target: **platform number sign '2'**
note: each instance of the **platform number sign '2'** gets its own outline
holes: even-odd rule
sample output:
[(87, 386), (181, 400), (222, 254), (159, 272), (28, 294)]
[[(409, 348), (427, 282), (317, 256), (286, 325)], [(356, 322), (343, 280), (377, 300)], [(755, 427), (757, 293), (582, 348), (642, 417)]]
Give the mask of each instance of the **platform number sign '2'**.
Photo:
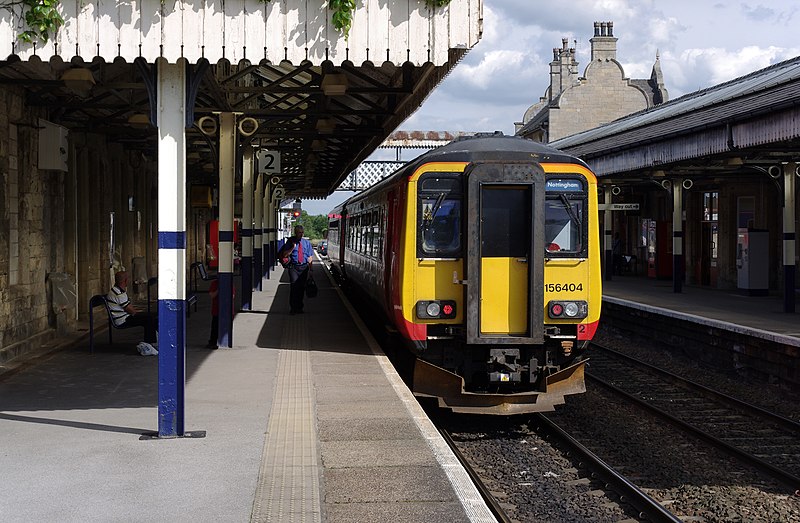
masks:
[(269, 150), (261, 150), (257, 152), (258, 168), (258, 172), (264, 174), (280, 174), (281, 170), (280, 161), (280, 155), (279, 151)]

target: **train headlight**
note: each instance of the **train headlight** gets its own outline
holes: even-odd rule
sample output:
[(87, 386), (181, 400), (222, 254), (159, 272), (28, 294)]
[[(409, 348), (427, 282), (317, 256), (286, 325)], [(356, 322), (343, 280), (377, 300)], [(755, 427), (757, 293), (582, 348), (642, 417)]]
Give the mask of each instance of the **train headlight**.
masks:
[(555, 319), (579, 319), (587, 317), (588, 313), (588, 304), (584, 301), (552, 301), (548, 303), (548, 317)]
[(426, 308), (426, 312), (428, 316), (433, 317), (438, 317), (441, 311), (441, 307), (439, 303), (435, 302), (430, 302)]
[(420, 319), (450, 319), (456, 317), (456, 302), (452, 300), (425, 300), (416, 303), (416, 316)]
[(568, 302), (564, 308), (564, 312), (568, 317), (573, 318), (577, 316), (579, 312), (579, 308), (577, 304), (573, 302)]

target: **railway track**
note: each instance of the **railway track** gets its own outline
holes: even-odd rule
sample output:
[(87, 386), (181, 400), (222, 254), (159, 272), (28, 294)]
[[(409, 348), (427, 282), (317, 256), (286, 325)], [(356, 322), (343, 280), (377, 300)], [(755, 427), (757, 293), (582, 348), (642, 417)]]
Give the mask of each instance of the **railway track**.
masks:
[(594, 344), (586, 378), (603, 386), (696, 437), (729, 454), (786, 485), (793, 491), (800, 489), (800, 424), (794, 421), (738, 399), (718, 392), (601, 345)]
[(614, 469), (543, 414), (536, 414), (535, 418), (541, 429), (556, 437), (569, 448), (571, 453), (584, 465), (591, 469), (592, 475), (600, 478), (620, 496), (619, 501), (629, 504), (637, 509), (640, 517), (646, 521), (657, 523), (678, 523), (682, 521), (640, 489), (633, 483)]
[[(565, 460), (566, 469), (546, 472), (541, 482), (552, 482), (553, 477), (564, 476), (566, 488), (557, 487), (556, 491), (563, 496), (567, 506), (571, 506), (583, 491), (585, 504), (591, 500), (599, 506), (617, 505), (619, 513), (636, 514), (640, 520), (658, 523), (680, 523), (679, 519), (628, 479), (615, 470), (555, 423), (542, 414), (527, 416), (523, 425), (514, 424), (492, 432), (496, 435), (487, 438), (497, 450), (486, 454), (494, 455), (507, 453), (509, 448), (517, 449), (513, 454), (518, 459), (529, 455), (523, 448), (528, 442), (541, 441), (536, 446), (548, 445)], [(525, 485), (533, 494), (533, 499), (525, 500), (527, 496), (517, 497), (504, 489), (510, 487), (490, 473), (489, 488), (481, 477), (486, 472), (487, 464), (479, 462), (484, 458), (483, 452), (471, 457), (478, 460), (476, 464), (463, 454), (451, 436), (449, 430), (440, 426), (439, 430), (472, 479), (498, 521), (503, 523), (513, 521), (494, 495), (499, 495), (512, 505), (515, 511), (522, 509), (523, 513), (515, 512), (517, 517), (531, 516), (523, 507), (528, 503), (553, 503), (549, 496), (532, 485), (535, 475), (520, 482), (518, 478), (510, 480), (518, 486)], [(537, 466), (522, 459), (517, 466), (517, 470), (534, 470)], [(558, 442), (557, 447), (541, 439)], [(509, 463), (499, 465), (504, 469), (508, 469)], [(606, 494), (600, 497), (589, 492)], [(567, 480), (568, 476), (583, 478)], [(491, 489), (502, 492), (498, 494)]]

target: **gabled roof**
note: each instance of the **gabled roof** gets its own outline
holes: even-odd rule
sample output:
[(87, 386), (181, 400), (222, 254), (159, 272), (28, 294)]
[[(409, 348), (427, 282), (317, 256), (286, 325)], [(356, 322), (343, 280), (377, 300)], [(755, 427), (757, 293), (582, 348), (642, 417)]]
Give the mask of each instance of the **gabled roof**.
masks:
[(704, 127), (726, 125), (734, 121), (752, 117), (775, 109), (800, 104), (800, 56), (724, 83), (688, 94), (663, 104), (619, 119), (604, 125), (555, 141), (551, 145), (583, 157), (599, 154), (687, 133), (692, 130)]

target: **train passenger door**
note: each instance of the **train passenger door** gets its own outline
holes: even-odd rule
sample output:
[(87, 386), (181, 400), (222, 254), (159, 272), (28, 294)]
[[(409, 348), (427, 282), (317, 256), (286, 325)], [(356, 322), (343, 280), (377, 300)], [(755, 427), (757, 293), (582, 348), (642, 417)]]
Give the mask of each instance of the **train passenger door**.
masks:
[(467, 290), (467, 335), (469, 343), (543, 343), (543, 309), (542, 282), (543, 278), (544, 198), (544, 173), (539, 165), (528, 163), (475, 163), (467, 171), (468, 205), (467, 236), (468, 247), (466, 256)]

